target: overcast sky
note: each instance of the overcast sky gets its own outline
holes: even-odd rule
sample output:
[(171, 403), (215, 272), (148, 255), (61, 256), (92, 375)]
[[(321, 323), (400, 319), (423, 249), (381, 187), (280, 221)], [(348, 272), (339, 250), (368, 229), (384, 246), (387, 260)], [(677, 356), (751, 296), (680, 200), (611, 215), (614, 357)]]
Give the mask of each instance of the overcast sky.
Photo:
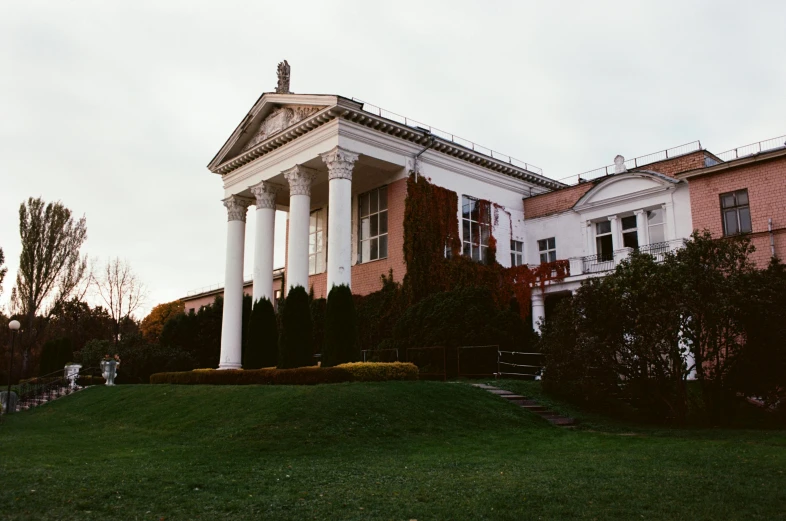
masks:
[[(153, 305), (183, 296), (190, 290), (223, 281), (226, 219), (221, 180), (205, 167), (261, 93), (276, 88), (276, 63), (287, 58), (292, 68), (291, 91), (352, 96), (456, 134), (543, 168), (547, 176), (560, 178), (609, 164), (617, 153), (630, 158), (699, 139), (705, 148), (717, 152), (786, 133), (786, 2), (637, 2), (413, 1), (213, 2), (24, 0), (0, 5), (0, 241), (8, 268), (0, 305), (7, 305), (16, 274), (19, 252), (18, 207), (29, 195), (59, 201), (87, 220), (88, 239), (82, 251), (103, 261), (112, 256), (126, 258), (150, 290), (145, 312)], [(246, 246), (246, 273), (251, 273), (251, 241)], [(277, 243), (276, 262), (283, 265), (283, 241)], [(249, 219), (247, 238), (253, 233), (253, 219)]]

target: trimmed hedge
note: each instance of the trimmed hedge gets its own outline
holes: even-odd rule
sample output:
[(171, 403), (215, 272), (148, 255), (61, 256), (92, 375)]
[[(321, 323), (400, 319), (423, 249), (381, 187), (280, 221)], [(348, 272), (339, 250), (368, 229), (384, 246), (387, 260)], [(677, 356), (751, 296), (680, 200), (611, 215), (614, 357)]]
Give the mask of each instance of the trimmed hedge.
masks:
[(331, 289), (327, 300), (325, 320), (325, 340), (321, 358), (322, 366), (327, 367), (336, 366), (340, 364), (356, 362), (360, 359), (360, 351), (357, 340), (357, 321), (353, 297), (349, 286), (342, 284)]
[(157, 373), (150, 377), (150, 384), (215, 385), (309, 385), (358, 381), (413, 380), (417, 380), (418, 370), (412, 363), (352, 363), (330, 368), (324, 368), (311, 366), (291, 369), (282, 369), (270, 368), (250, 370), (199, 370), (184, 372)]
[(418, 367), (412, 363), (396, 362), (390, 363), (368, 362), (345, 363), (335, 367), (347, 370), (352, 374), (354, 381), (376, 381), (399, 380), (417, 380), (419, 372)]

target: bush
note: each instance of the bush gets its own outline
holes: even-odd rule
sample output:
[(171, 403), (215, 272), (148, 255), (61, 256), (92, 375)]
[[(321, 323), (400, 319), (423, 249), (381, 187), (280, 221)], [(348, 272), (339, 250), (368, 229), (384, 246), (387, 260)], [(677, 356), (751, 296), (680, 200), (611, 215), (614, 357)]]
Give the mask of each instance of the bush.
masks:
[(325, 342), (322, 357), (322, 366), (330, 367), (345, 363), (359, 361), (360, 355), (357, 340), (357, 324), (353, 297), (350, 289), (346, 284), (332, 287), (328, 297), (325, 319)]
[(352, 380), (352, 373), (346, 369), (332, 368), (322, 368), (313, 366), (290, 369), (278, 369), (272, 368), (249, 370), (225, 370), (158, 373), (151, 376), (150, 381), (154, 384), (173, 384), (196, 385), (204, 384), (215, 385), (254, 385), (261, 384), (284, 385), (311, 385), (318, 384), (348, 382)]
[(379, 291), (363, 296), (354, 296), (357, 321), (359, 349), (364, 350), (377, 349), (384, 340), (392, 338), (395, 325), (403, 313), (406, 307), (406, 300), (399, 284), (393, 281), (392, 269), (387, 276), (381, 276), (382, 287)]
[(279, 341), (278, 367), (282, 369), (302, 367), (314, 365), (312, 344), (313, 340), (311, 315), (308, 295), (302, 286), (290, 288), (282, 313), (281, 320), (282, 324)]
[(178, 348), (191, 354), (195, 360), (196, 365), (200, 367), (214, 366), (218, 365), (220, 354), (220, 344), (223, 307), (223, 299), (219, 295), (211, 305), (205, 306), (196, 312), (191, 312), (187, 314), (177, 314), (164, 324), (160, 337), (160, 345)]
[(317, 367), (305, 367), (290, 369), (280, 369), (272, 368), (249, 370), (219, 370), (201, 369), (185, 372), (171, 372), (154, 374), (150, 378), (151, 384), (218, 385), (307, 385), (361, 381), (414, 380), (418, 379), (418, 368), (412, 364), (406, 363), (351, 363), (329, 368)]
[(191, 354), (179, 348), (146, 343), (138, 334), (125, 338), (116, 345), (110, 342), (96, 340), (88, 342), (78, 354), (78, 361), (86, 368), (98, 368), (105, 354), (119, 354), (122, 363), (118, 369), (116, 383), (120, 384), (131, 383), (148, 383), (150, 375), (162, 370), (169, 371), (184, 371), (193, 369), (197, 364)]
[(348, 370), (351, 373), (354, 381), (376, 381), (399, 380), (417, 380), (419, 371), (417, 366), (411, 363), (396, 362), (392, 363), (358, 362), (338, 365), (336, 368)]
[(276, 317), (272, 303), (265, 297), (256, 302), (251, 313), (248, 328), (248, 337), (244, 343), (243, 362), (243, 367), (247, 369), (257, 369), (276, 365), (278, 354), (278, 330)]
[(321, 354), (323, 351), (323, 347), (325, 339), (325, 318), (327, 301), (323, 298), (315, 299), (310, 296), (310, 307), (312, 322), (312, 346), (314, 354)]

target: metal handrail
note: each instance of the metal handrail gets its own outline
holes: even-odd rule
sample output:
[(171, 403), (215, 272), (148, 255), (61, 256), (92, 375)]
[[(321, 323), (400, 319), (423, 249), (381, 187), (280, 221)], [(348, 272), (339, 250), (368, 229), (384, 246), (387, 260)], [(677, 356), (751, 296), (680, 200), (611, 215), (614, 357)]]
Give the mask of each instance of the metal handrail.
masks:
[[(674, 158), (694, 152), (702, 150), (701, 144), (698, 140), (689, 143), (630, 159), (624, 162), (626, 169), (635, 169), (645, 165)], [(616, 165), (611, 165), (599, 168), (578, 174), (571, 175), (557, 180), (566, 184), (574, 184), (595, 179), (614, 174)]]
[(17, 406), (17, 411), (26, 410), (41, 405), (57, 398), (71, 394), (88, 386), (103, 383), (100, 368), (93, 367), (91, 368), (80, 368), (79, 373), (74, 375), (67, 374), (65, 368), (52, 373), (27, 380), (15, 386), (18, 395)]
[(780, 136), (735, 148), (715, 155), (723, 161), (730, 161), (765, 151), (786, 147), (786, 135)]
[(511, 156), (500, 153), (449, 132), (444, 131), (421, 122), (382, 108), (354, 97), (351, 99), (363, 105), (362, 110), (397, 122), (409, 127), (422, 130), (426, 130), (435, 136), (472, 150), (476, 152), (510, 164), (539, 175), (543, 175), (543, 169), (529, 163), (516, 159)]

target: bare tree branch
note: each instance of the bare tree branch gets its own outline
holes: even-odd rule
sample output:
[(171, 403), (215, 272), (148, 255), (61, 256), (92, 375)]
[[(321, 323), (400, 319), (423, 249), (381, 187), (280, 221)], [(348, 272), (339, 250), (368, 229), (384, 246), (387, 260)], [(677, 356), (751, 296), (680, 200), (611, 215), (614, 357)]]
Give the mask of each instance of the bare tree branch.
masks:
[(119, 340), (120, 326), (124, 320), (131, 318), (132, 314), (144, 303), (147, 293), (146, 287), (139, 280), (127, 261), (115, 258), (108, 261), (98, 275), (93, 277), (94, 284), (99, 295), (107, 307), (115, 326), (114, 342)]

